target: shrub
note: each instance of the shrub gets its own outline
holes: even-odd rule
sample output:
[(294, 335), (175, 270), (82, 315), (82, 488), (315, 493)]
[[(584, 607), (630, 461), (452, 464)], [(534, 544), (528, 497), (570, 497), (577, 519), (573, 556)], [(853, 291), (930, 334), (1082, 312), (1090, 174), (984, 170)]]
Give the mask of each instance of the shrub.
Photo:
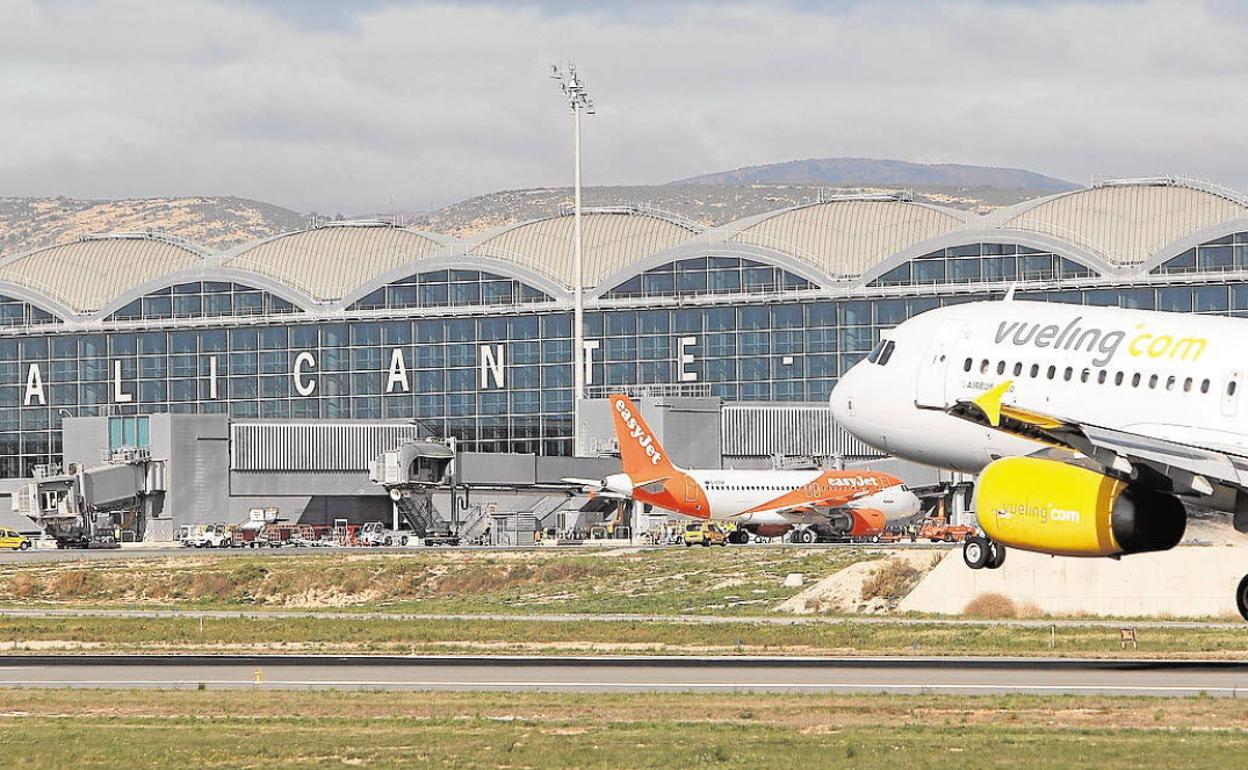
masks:
[(898, 601), (909, 593), (917, 583), (921, 575), (920, 571), (901, 559), (886, 559), (863, 583), (860, 594), (861, 600), (882, 599), (889, 601)]
[(963, 609), (963, 614), (967, 616), (984, 619), (996, 619), (1017, 618), (1018, 610), (1014, 602), (1008, 597), (999, 593), (986, 593), (978, 596), (969, 602)]

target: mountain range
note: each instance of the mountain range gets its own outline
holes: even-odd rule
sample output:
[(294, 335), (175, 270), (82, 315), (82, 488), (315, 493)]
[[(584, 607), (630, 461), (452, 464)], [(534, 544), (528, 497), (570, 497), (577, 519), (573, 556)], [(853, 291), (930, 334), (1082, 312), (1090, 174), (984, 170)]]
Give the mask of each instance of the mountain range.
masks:
[[(980, 212), (1077, 187), (1070, 182), (1021, 169), (849, 158), (822, 158), (740, 168), (654, 185), (586, 187), (584, 197), (585, 206), (637, 206), (664, 211), (708, 227), (772, 210), (813, 202), (830, 194), (908, 191), (915, 200)], [(106, 200), (64, 198), (0, 197), (0, 256), (69, 241), (91, 233), (145, 230), (162, 232), (217, 250), (307, 226), (310, 216), (272, 203), (231, 196), (193, 196)], [(462, 238), (555, 213), (571, 204), (570, 188), (535, 188), (501, 191), (474, 197), (431, 212), (386, 212), (415, 227)], [(372, 218), (376, 213), (349, 213), (345, 219)]]

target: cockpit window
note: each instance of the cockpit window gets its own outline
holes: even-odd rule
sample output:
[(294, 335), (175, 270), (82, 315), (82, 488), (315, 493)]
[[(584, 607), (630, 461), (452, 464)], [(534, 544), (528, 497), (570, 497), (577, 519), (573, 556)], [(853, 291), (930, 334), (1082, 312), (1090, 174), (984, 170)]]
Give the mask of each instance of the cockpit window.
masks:
[(874, 364), (877, 362), (886, 345), (887, 341), (880, 341), (870, 352), (867, 357), (867, 362)]
[(884, 346), (878, 357), (878, 365), (883, 366), (887, 365), (895, 348), (895, 343), (890, 340), (885, 342)]

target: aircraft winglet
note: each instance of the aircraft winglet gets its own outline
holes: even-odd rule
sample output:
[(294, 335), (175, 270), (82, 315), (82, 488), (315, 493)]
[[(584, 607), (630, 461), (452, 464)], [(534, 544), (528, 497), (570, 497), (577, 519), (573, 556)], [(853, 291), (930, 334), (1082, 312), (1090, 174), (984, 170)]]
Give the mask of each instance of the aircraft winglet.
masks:
[(986, 417), (990, 426), (997, 428), (1000, 424), (1003, 397), (1009, 391), (1013, 384), (1013, 380), (1007, 380), (976, 397), (972, 402)]

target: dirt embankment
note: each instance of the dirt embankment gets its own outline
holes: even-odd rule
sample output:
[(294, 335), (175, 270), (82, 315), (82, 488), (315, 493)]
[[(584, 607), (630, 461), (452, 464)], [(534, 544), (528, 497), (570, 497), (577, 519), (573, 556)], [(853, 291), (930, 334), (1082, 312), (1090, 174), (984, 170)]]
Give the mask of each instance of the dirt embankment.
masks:
[(926, 550), (897, 551), (881, 559), (852, 564), (819, 581), (780, 604), (778, 611), (799, 614), (834, 613), (858, 613), (883, 614), (895, 608), (898, 603), (941, 559), (943, 552), (935, 553)]

